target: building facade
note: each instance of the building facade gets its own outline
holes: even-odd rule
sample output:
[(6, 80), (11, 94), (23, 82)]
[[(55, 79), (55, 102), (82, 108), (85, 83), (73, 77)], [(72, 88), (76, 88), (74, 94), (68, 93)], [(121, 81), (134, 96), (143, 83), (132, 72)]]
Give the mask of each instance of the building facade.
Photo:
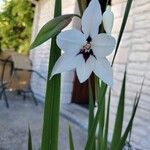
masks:
[[(126, 126), (127, 122), (129, 119), (132, 109), (134, 98), (136, 94), (139, 90), (142, 84), (143, 78), (145, 78), (141, 98), (135, 120), (132, 135), (132, 145), (136, 148), (143, 150), (150, 150), (150, 19), (148, 19), (150, 14), (150, 0), (137, 0), (132, 2), (133, 3), (124, 34), (123, 35), (121, 44), (118, 51), (114, 66), (114, 84), (112, 96), (110, 115), (111, 114), (110, 128), (113, 129), (113, 126), (116, 109), (117, 102), (120, 91), (123, 75), (126, 65), (127, 67), (127, 78), (126, 97), (125, 120), (124, 125)], [(54, 0), (40, 0), (36, 2), (36, 7), (34, 20), (32, 37), (34, 39), (38, 32), (44, 24), (48, 21), (53, 18), (54, 4)], [(47, 75), (48, 62), (50, 50), (50, 40), (40, 46), (32, 50), (30, 56), (32, 60), (33, 64), (33, 68), (39, 72), (46, 77)], [(126, 4), (126, 0), (112, 0), (112, 9), (114, 13), (115, 17), (113, 32), (113, 34), (117, 39), (125, 9)], [(62, 86), (61, 99), (62, 103), (70, 103), (72, 94), (72, 90), (74, 77), (74, 71), (62, 74)], [(32, 79), (32, 87), (37, 97), (43, 102), (46, 88), (46, 82), (37, 76), (33, 74)], [(63, 8), (63, 14), (78, 12), (76, 0), (62, 0)], [(75, 19), (67, 28), (71, 28), (72, 26), (77, 27), (79, 26), (79, 20)], [(113, 54), (108, 58), (112, 59)]]

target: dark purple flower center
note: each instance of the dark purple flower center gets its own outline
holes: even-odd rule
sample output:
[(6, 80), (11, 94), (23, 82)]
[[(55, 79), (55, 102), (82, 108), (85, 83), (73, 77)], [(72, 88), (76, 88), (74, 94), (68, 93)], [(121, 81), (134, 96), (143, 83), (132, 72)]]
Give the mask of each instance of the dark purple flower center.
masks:
[(96, 58), (91, 48), (91, 42), (92, 40), (90, 36), (87, 38), (87, 42), (86, 45), (84, 45), (78, 54), (78, 55), (81, 54), (82, 54), (84, 59), (85, 59), (85, 63), (87, 60), (90, 56), (91, 55), (95, 57)]

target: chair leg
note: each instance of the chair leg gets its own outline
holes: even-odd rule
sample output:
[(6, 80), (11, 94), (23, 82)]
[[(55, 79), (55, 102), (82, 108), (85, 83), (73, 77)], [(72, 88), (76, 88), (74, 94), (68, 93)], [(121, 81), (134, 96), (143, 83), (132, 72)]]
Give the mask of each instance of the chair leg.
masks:
[(6, 107), (9, 108), (9, 105), (7, 97), (5, 90), (4, 89), (3, 96), (4, 94), (4, 98), (6, 105)]
[(2, 99), (3, 91), (3, 89), (0, 93), (0, 101)]
[(32, 97), (35, 103), (35, 105), (38, 105), (38, 102), (34, 95), (34, 92), (32, 90), (31, 85), (29, 85), (29, 89), (32, 95)]
[(35, 103), (35, 105), (38, 105), (38, 102), (34, 95), (33, 91), (31, 90), (32, 97)]
[(26, 98), (26, 94), (27, 93), (23, 92), (23, 99), (25, 102)]

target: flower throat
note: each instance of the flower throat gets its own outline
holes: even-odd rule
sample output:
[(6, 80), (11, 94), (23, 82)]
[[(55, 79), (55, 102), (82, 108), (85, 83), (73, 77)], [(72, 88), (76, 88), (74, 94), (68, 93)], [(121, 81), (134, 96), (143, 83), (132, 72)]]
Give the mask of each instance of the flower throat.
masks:
[(90, 36), (87, 38), (87, 42), (86, 45), (84, 45), (78, 54), (82, 54), (84, 59), (85, 59), (85, 63), (87, 60), (90, 56), (91, 55), (95, 57), (96, 58), (91, 48), (91, 42), (92, 40)]

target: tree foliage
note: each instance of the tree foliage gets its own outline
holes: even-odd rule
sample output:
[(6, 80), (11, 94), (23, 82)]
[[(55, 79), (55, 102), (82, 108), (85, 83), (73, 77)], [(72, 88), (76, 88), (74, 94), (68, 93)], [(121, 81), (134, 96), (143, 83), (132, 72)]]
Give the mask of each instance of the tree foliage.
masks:
[(4, 3), (1, 9), (0, 16), (0, 49), (3, 50), (10, 50), (8, 49), (14, 50), (18, 52), (27, 53), (29, 48), (30, 41), (31, 35), (31, 30), (33, 19), (34, 6), (32, 5), (31, 1), (27, 0), (4, 0)]

